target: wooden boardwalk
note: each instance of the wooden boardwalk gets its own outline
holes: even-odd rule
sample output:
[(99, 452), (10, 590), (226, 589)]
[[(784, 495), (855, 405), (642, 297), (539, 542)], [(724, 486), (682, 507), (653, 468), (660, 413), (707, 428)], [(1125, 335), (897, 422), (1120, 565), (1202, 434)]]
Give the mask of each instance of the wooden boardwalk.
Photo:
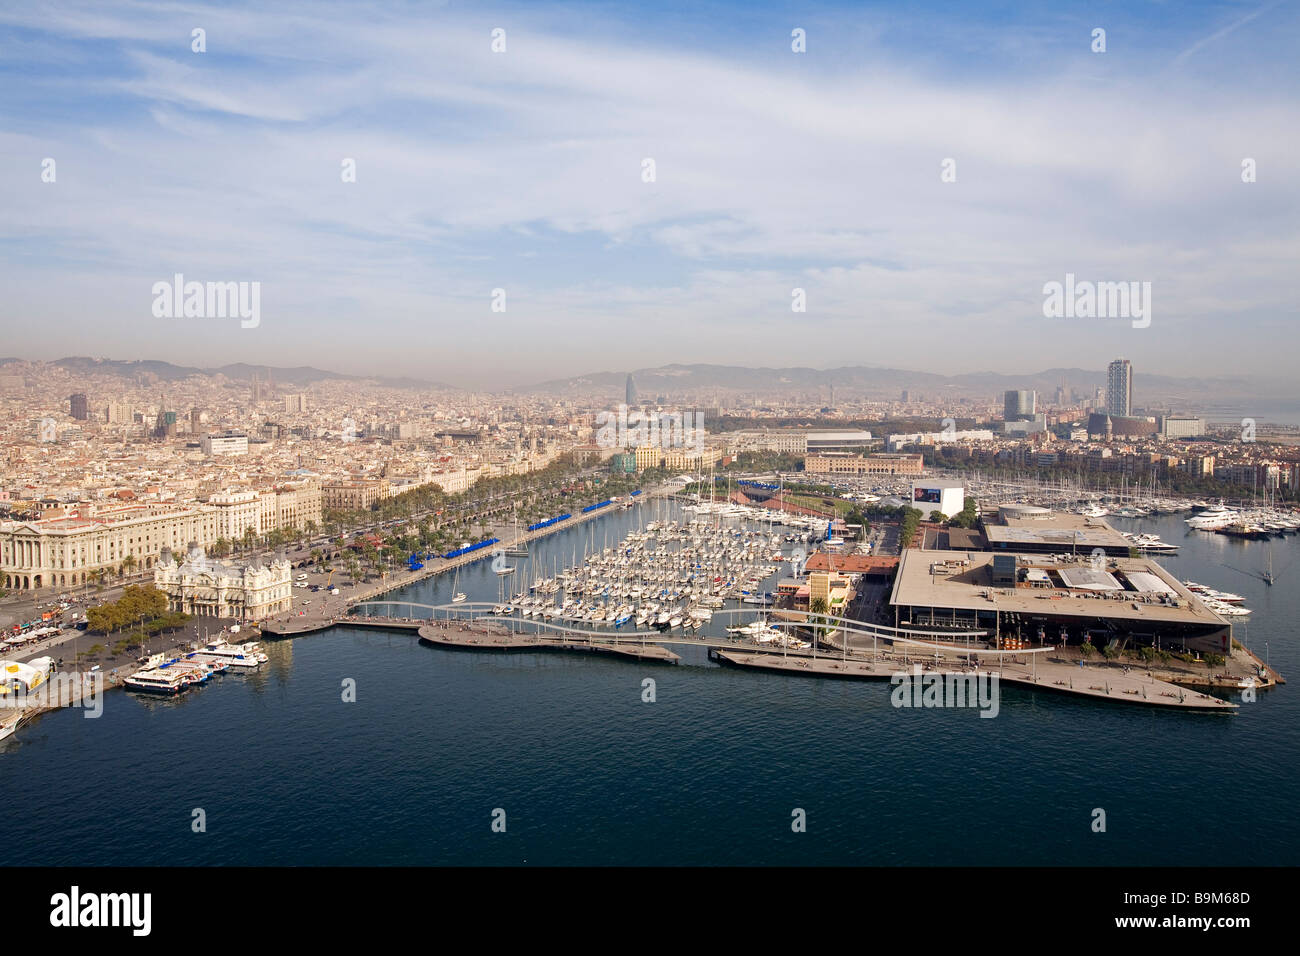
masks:
[[(1001, 661), (979, 663), (977, 672), (961, 660), (967, 650), (887, 633), (871, 635), (880, 638), (880, 651), (833, 654), (739, 646), (736, 638), (682, 635), (657, 632), (598, 633), (537, 621), (489, 617), (436, 620), (408, 617), (348, 616), (337, 620), (321, 614), (263, 626), (267, 636), (289, 637), (326, 629), (336, 625), (417, 632), (423, 644), (447, 648), (490, 651), (572, 651), (608, 654), (637, 661), (675, 663), (681, 658), (662, 644), (706, 646), (714, 660), (732, 666), (825, 678), (890, 680), (895, 673), (910, 672), (914, 664), (924, 668), (923, 673), (969, 677), (973, 673), (997, 675), (1000, 682), (1087, 698), (1186, 711), (1235, 712), (1238, 704), (1164, 680), (1145, 670), (1095, 666), (1045, 657), (1049, 648), (1019, 652), (973, 651), (976, 656), (996, 655)], [(471, 614), (481, 605), (436, 606), (409, 602), (372, 602)]]
[(568, 651), (606, 654), (646, 662), (674, 664), (680, 660), (679, 656), (666, 648), (653, 643), (607, 642), (596, 639), (583, 640), (518, 633), (503, 629), (479, 627), (457, 622), (439, 622), (426, 624), (418, 629), (420, 643), (429, 646), (464, 650), (522, 652), (543, 651)]
[[(963, 676), (997, 674), (999, 682), (1091, 698), (1140, 705), (1178, 709), (1230, 713), (1238, 709), (1238, 704), (1134, 673), (1124, 674), (1051, 663), (1039, 663), (1035, 670), (1025, 665), (1012, 665), (974, 670), (931, 664), (920, 664), (922, 675)], [(852, 658), (812, 657), (801, 654), (778, 654), (717, 649), (710, 654), (713, 659), (732, 666), (790, 674), (846, 679), (891, 680), (898, 673), (913, 674), (912, 666), (899, 660), (865, 660)]]

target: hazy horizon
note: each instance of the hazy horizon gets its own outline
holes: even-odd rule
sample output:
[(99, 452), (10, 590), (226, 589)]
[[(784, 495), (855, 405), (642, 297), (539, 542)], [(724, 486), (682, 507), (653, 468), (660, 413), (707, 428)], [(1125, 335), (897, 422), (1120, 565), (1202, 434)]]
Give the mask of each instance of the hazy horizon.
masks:
[[(823, 3), (792, 12), (778, 5), (721, 3), (681, 14), (646, 5), (504, 4), (481, 8), (286, 3), (265, 11), (243, 3), (170, 8), (148, 3), (74, 1), (0, 9), (0, 156), (3, 241), (2, 353), (40, 360), (91, 354), (207, 367), (242, 362), (511, 388), (602, 371), (679, 364), (820, 368), (860, 365), (951, 374), (1099, 368), (1124, 355), (1144, 374), (1286, 381), (1298, 341), (1297, 4), (1215, 3), (1100, 10), (1077, 2), (1031, 12), (955, 4), (899, 13), (886, 5)], [(248, 329), (232, 318), (157, 318), (152, 288), (180, 273), (190, 282), (260, 282), (260, 322)], [(1151, 283), (1149, 326), (1123, 318), (1044, 318), (1044, 287), (1073, 275), (1081, 281)], [(793, 289), (805, 290), (806, 312), (791, 312)], [(1106, 52), (1092, 52), (1094, 29), (1106, 30)], [(806, 53), (792, 51), (793, 29), (805, 31)], [(505, 312), (492, 312), (494, 289), (505, 289)], [(955, 182), (942, 181), (945, 159), (955, 160)], [(1242, 182), (1247, 158), (1258, 179)]]

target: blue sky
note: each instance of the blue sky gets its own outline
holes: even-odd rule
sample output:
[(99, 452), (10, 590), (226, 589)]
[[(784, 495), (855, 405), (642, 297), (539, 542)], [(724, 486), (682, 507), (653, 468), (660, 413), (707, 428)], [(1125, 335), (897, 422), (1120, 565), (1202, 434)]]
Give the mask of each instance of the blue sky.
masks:
[[(1300, 147), (1297, 101), (1300, 3), (933, 4), (289, 3), (269, 5), (58, 2), (0, 8), (0, 355), (147, 357), (201, 365), (243, 361), (401, 374), (489, 387), (672, 362), (818, 366), (860, 363), (947, 372), (1101, 366), (1120, 353), (1154, 373), (1289, 375), (1296, 349)], [(1041, 287), (1070, 273), (1097, 281), (1151, 281), (1154, 311), (1149, 329), (1109, 319), (1045, 320)], [(224, 319), (155, 319), (150, 287), (178, 272), (195, 281), (260, 281), (263, 319), (255, 330)], [(792, 288), (806, 289), (808, 312), (791, 313)], [(792, 28), (807, 31), (807, 53), (790, 52)], [(341, 182), (342, 158), (357, 160), (357, 183)], [(1257, 161), (1258, 182), (1240, 182), (1244, 157)], [(492, 289), (506, 289), (507, 312), (490, 312)], [(957, 182), (940, 182), (940, 162), (956, 159)], [(1106, 29), (1106, 53), (1090, 51), (1093, 28)], [(57, 182), (41, 182), (43, 158), (56, 159)], [(489, 49), (495, 27), (506, 29), (506, 53)], [(206, 30), (206, 53), (191, 52), (193, 28)], [(640, 178), (645, 157), (656, 161), (656, 182)]]

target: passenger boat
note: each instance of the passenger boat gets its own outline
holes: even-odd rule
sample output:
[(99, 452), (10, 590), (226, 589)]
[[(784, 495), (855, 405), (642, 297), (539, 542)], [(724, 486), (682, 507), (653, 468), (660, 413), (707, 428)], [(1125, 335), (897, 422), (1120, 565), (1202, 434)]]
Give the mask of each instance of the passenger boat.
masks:
[(124, 679), (124, 686), (129, 689), (148, 693), (175, 696), (195, 682), (192, 674), (181, 668), (163, 666), (143, 669)]
[(203, 649), (190, 656), (212, 663), (223, 663), (237, 670), (255, 670), (269, 659), (256, 642), (241, 644), (231, 644), (222, 638), (208, 642)]
[(0, 714), (0, 741), (12, 736), (20, 722), (25, 718), (26, 714), (24, 711), (16, 711), (9, 713)]

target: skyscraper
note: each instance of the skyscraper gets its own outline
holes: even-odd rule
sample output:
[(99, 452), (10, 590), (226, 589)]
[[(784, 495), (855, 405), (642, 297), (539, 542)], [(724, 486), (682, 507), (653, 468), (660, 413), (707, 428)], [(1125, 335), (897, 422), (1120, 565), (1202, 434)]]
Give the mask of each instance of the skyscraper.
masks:
[(634, 407), (637, 403), (637, 393), (633, 377), (630, 372), (627, 376), (625, 390), (625, 404), (629, 407)]
[(87, 395), (83, 393), (75, 393), (69, 396), (71, 417), (76, 420), (83, 421), (88, 420), (89, 415)]
[(1133, 410), (1133, 371), (1131, 361), (1121, 358), (1110, 363), (1108, 367), (1106, 402), (1106, 412), (1113, 417), (1131, 417)]
[(1033, 419), (1036, 412), (1036, 393), (1032, 390), (1007, 390), (1004, 394), (1004, 419), (1009, 422), (1016, 421), (1028, 421)]

